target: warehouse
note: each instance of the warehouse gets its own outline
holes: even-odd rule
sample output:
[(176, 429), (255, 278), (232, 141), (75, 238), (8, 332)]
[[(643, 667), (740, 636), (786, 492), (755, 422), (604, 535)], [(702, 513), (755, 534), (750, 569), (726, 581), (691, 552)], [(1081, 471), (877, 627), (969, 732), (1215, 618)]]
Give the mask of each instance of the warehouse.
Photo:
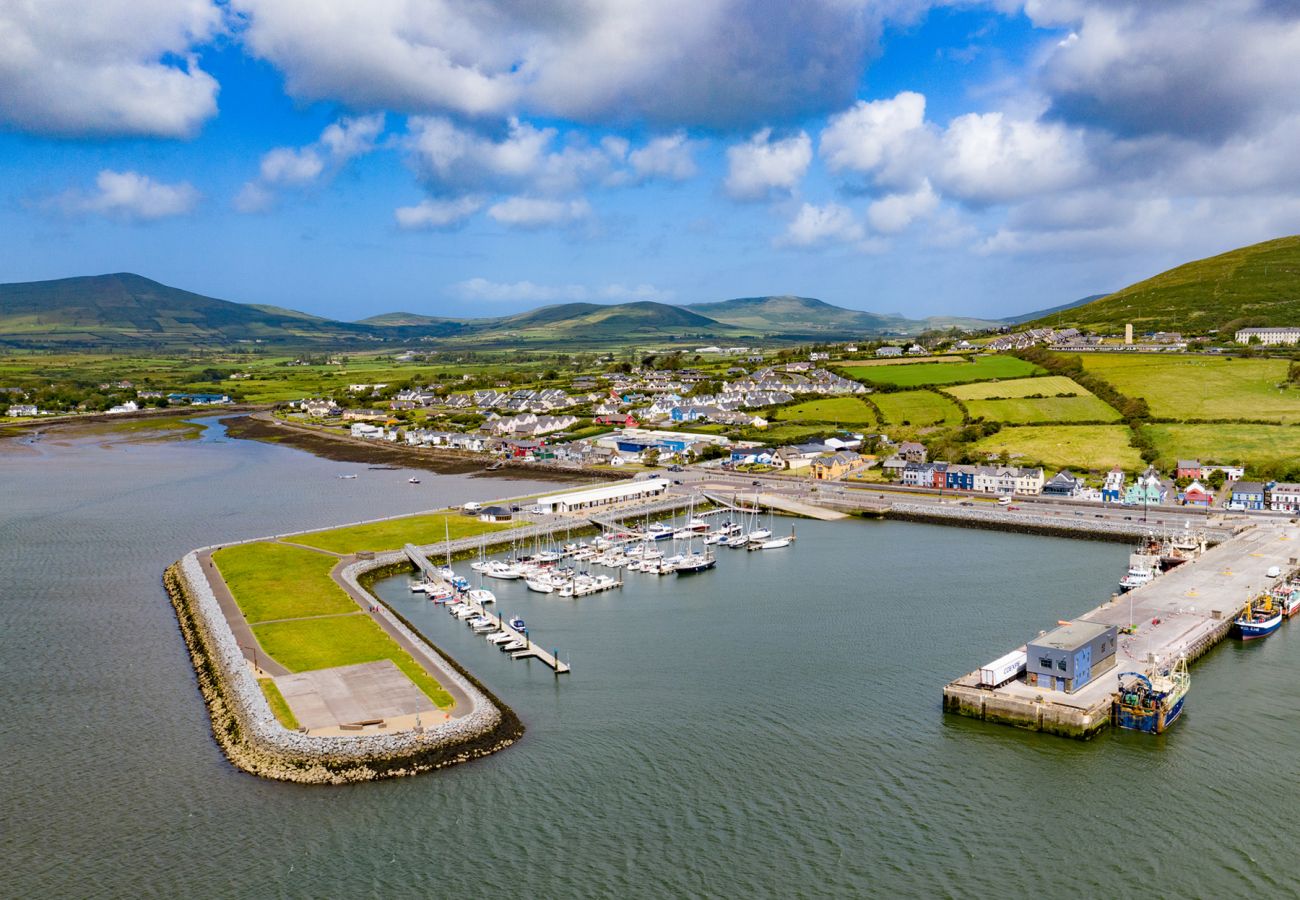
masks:
[(1026, 649), (1026, 683), (1031, 686), (1070, 693), (1079, 690), (1097, 677), (1113, 668), (1116, 663), (1117, 627), (1092, 622), (1076, 622), (1061, 626), (1028, 642)]
[(546, 496), (539, 498), (534, 509), (541, 514), (563, 513), (606, 506), (630, 500), (643, 500), (660, 496), (668, 489), (669, 483), (666, 479), (648, 479), (648, 480), (629, 482)]

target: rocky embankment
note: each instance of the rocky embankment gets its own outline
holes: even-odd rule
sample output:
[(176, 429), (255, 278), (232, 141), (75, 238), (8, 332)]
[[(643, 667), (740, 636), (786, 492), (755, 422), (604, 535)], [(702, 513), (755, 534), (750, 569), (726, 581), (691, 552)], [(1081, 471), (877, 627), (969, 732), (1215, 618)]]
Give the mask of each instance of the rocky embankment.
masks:
[[(164, 582), (193, 662), (199, 687), (210, 714), (214, 736), (226, 757), (237, 767), (263, 777), (310, 784), (339, 784), (416, 774), (481, 757), (510, 745), (524, 733), (517, 716), (432, 647), (430, 653), (447, 662), (434, 673), (437, 678), (454, 682), (470, 699), (471, 711), (422, 730), (340, 736), (311, 736), (284, 728), (275, 717), (224, 616), (200, 566), (195, 551), (165, 571)], [(355, 578), (367, 568), (389, 565), (391, 561), (380, 559), (356, 564), (348, 574)]]

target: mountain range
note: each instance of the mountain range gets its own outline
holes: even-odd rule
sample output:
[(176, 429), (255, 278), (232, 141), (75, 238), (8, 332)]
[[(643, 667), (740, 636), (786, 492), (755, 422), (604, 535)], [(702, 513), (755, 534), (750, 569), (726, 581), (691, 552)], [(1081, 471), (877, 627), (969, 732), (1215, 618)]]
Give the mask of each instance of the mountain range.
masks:
[(0, 285), (0, 348), (109, 350), (217, 346), (248, 342), (282, 346), (360, 346), (435, 340), (455, 346), (545, 348), (631, 344), (658, 346), (674, 342), (739, 343), (760, 339), (811, 342), (914, 335), (929, 330), (956, 328), (967, 330), (1043, 325), (1115, 333), (1131, 322), (1140, 331), (1183, 331), (1198, 333), (1246, 325), (1279, 326), (1300, 324), (1300, 236), (1288, 236), (1190, 262), (1106, 295), (1097, 295), (997, 321), (955, 317), (921, 319), (841, 308), (817, 299), (794, 296), (763, 296), (675, 305), (646, 301), (617, 304), (565, 303), (493, 318), (446, 318), (397, 311), (354, 322), (342, 322), (274, 306), (234, 303), (178, 289), (129, 273)]
[(845, 309), (809, 297), (755, 297), (679, 306), (647, 301), (616, 304), (572, 303), (553, 305), (502, 317), (457, 319), (398, 312), (371, 317), (358, 322), (342, 322), (278, 307), (230, 302), (164, 285), (133, 273), (117, 274), (0, 285), (0, 346), (31, 348), (96, 349), (156, 348), (249, 342), (278, 345), (345, 345), (434, 339), (483, 347), (502, 346), (549, 347), (627, 343), (742, 341), (749, 339), (826, 340), (914, 334), (933, 328), (981, 328), (998, 326), (989, 320), (947, 318), (924, 320)]

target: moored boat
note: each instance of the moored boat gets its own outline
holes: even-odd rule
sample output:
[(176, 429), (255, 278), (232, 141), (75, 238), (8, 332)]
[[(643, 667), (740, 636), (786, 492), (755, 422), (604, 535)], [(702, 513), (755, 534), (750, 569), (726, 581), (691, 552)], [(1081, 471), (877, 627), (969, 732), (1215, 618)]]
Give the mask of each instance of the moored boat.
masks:
[(1115, 724), (1121, 728), (1155, 734), (1163, 733), (1182, 713), (1190, 686), (1190, 680), (1185, 657), (1180, 657), (1168, 671), (1148, 675), (1135, 672), (1126, 672), (1119, 675), (1119, 690), (1113, 706)]
[(1119, 583), (1119, 593), (1123, 594), (1149, 583), (1154, 579), (1154, 575), (1150, 569), (1135, 567), (1131, 567)]
[(1238, 636), (1243, 640), (1251, 640), (1265, 637), (1277, 631), (1283, 620), (1282, 608), (1270, 595), (1264, 594), (1247, 603), (1234, 622)]
[(1275, 586), (1270, 593), (1286, 618), (1290, 618), (1300, 611), (1300, 584), (1285, 582)]

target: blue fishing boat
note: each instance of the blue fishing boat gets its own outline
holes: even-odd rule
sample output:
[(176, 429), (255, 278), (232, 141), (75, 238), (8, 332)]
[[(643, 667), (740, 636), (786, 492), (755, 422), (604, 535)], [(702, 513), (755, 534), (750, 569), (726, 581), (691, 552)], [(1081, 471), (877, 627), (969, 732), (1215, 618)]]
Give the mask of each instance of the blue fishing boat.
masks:
[(1114, 722), (1118, 727), (1153, 734), (1163, 733), (1178, 719), (1184, 708), (1187, 694), (1190, 688), (1190, 679), (1185, 658), (1181, 658), (1167, 671), (1149, 675), (1133, 672), (1119, 674), (1119, 690), (1114, 703)]
[(1249, 640), (1266, 637), (1278, 630), (1284, 618), (1283, 609), (1270, 595), (1264, 594), (1247, 603), (1234, 622), (1238, 636), (1243, 640)]

